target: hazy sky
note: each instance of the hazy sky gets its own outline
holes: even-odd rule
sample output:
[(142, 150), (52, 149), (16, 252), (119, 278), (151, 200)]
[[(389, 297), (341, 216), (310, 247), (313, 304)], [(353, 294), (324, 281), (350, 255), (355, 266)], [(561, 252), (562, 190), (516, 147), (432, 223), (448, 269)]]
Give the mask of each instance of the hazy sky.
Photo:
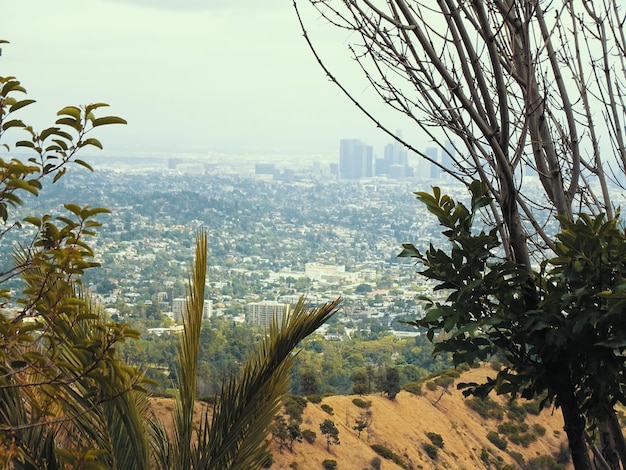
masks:
[[(1, 38), (11, 42), (1, 48), (0, 75), (16, 75), (37, 103), (23, 111), (21, 118), (38, 126), (53, 122), (57, 110), (66, 105), (103, 101), (112, 105), (107, 112), (126, 118), (130, 124), (108, 129), (99, 134), (107, 152), (121, 154), (188, 152), (201, 154), (218, 153), (338, 153), (340, 137), (358, 138), (375, 145), (375, 152), (382, 153), (382, 144), (389, 140), (358, 112), (326, 77), (314, 59), (303, 39), (291, 0), (0, 0), (0, 16), (3, 22)], [(352, 80), (358, 80), (358, 73), (345, 70), (347, 33), (328, 28), (309, 8), (305, 8), (312, 34), (330, 61), (336, 60), (337, 72)]]

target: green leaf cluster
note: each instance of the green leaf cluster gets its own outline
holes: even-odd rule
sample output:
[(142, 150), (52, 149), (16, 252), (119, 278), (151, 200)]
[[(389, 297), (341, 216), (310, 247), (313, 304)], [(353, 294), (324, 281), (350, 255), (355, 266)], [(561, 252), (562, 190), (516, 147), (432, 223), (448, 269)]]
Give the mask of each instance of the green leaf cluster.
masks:
[(435, 352), (451, 352), (455, 364), (483, 361), (498, 353), (505, 357), (508, 365), (485, 383), (458, 384), (468, 394), (485, 395), (493, 390), (530, 399), (541, 397), (543, 405), (552, 401), (556, 406), (573, 405), (589, 425), (607, 419), (617, 403), (626, 404), (624, 393), (626, 383), (623, 357), (626, 347), (626, 324), (623, 313), (626, 306), (626, 232), (618, 215), (607, 221), (602, 214), (594, 217), (581, 213), (574, 222), (560, 216), (561, 231), (557, 234), (553, 257), (544, 261), (537, 272), (503, 258), (499, 250), (498, 231), (472, 231), (479, 209), (489, 203), (486, 188), (477, 183), (470, 186), (472, 204), (469, 209), (434, 189), (433, 194), (417, 193), (418, 198), (440, 221), (451, 247), (447, 252), (432, 246), (424, 253), (408, 243), (400, 255), (416, 258), (423, 267), (420, 274), (437, 282), (435, 290), (445, 293), (444, 300), (423, 299), (427, 302), (425, 316), (412, 324), (427, 328), (431, 341), (443, 333), (435, 345)]

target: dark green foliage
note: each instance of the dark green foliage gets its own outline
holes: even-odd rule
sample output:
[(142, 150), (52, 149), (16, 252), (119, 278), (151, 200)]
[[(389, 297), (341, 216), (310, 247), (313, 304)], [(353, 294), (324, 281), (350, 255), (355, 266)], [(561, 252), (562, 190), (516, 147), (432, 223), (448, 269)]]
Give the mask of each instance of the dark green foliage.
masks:
[(323, 461), (322, 465), (324, 470), (335, 470), (337, 467), (337, 463), (335, 460), (329, 459), (327, 459)]
[(354, 398), (352, 401), (354, 405), (360, 408), (366, 409), (370, 407), (371, 405), (371, 401), (362, 399), (357, 397), (358, 398)]
[(302, 436), (307, 443), (312, 444), (315, 442), (316, 438), (316, 432), (312, 430), (308, 429), (304, 429), (303, 431), (302, 429)]
[(428, 381), (426, 384), (427, 389), (431, 391), (433, 391), (437, 389), (437, 386), (435, 382), (433, 381)]
[(318, 375), (313, 371), (306, 371), (301, 374), (300, 379), (300, 394), (304, 396), (318, 394), (319, 392), (319, 388)]
[(283, 399), (283, 404), (285, 413), (290, 417), (290, 420), (302, 423), (302, 416), (304, 409), (307, 405), (307, 400), (303, 397), (296, 395), (286, 395)]
[(540, 437), (542, 437), (544, 436), (546, 432), (546, 428), (540, 424), (538, 423), (537, 423), (532, 426), (532, 433)]
[(423, 443), (422, 447), (426, 453), (432, 460), (436, 460), (438, 456), (438, 451), (437, 447), (432, 444), (428, 443)]
[(422, 394), (422, 383), (420, 382), (409, 382), (404, 386), (404, 390), (405, 390), (417, 396), (421, 396)]
[(327, 445), (327, 451), (330, 451), (330, 445), (340, 445), (339, 435), (339, 431), (333, 421), (328, 419), (320, 424), (320, 430), (322, 434), (326, 437)]
[(519, 405), (516, 400), (510, 400), (507, 406), (508, 410), (507, 415), (508, 418), (515, 421), (522, 422), (526, 419), (527, 411), (525, 407)]
[(372, 444), (370, 447), (379, 455), (387, 460), (391, 460), (403, 469), (407, 469), (407, 466), (403, 459), (392, 451), (383, 445), (379, 444)]
[(378, 457), (374, 457), (370, 462), (371, 465), (373, 470), (381, 470), (382, 466), (382, 462), (380, 458)]
[(507, 442), (506, 439), (502, 438), (498, 433), (494, 431), (490, 431), (487, 435), (487, 439), (499, 449), (501, 450), (505, 450), (507, 446)]
[(333, 409), (330, 405), (326, 404), (321, 404), (321, 409), (330, 415), (332, 415), (334, 414), (334, 410)]
[(432, 432), (427, 432), (426, 435), (430, 440), (432, 444), (439, 448), (443, 448), (444, 444), (443, 438), (440, 434)]
[(508, 453), (518, 464), (523, 465), (525, 461), (524, 457), (521, 453), (514, 451), (509, 451)]
[(470, 398), (465, 401), (466, 406), (467, 406), (475, 411), (482, 417), (486, 419), (496, 419), (500, 420), (503, 419), (504, 413), (501, 407), (495, 402), (488, 397), (483, 398), (475, 396)]
[[(436, 290), (446, 290), (445, 301), (424, 299), (428, 302), (424, 317), (412, 324), (429, 329), (427, 335), (432, 341), (439, 332), (446, 332), (446, 339), (435, 344), (435, 352), (451, 353), (455, 364), (485, 361), (497, 354), (505, 355), (508, 366), (498, 372), (496, 379), (488, 378), (486, 383), (460, 384), (466, 395), (486, 396), (492, 390), (529, 399), (545, 395), (545, 402), (557, 403), (562, 409), (569, 441), (577, 449), (573, 460), (582, 467), (589, 467), (589, 461), (584, 436), (585, 427), (608, 421), (613, 416), (615, 403), (624, 401), (623, 390), (626, 380), (623, 370), (623, 352), (626, 347), (626, 323), (617, 320), (623, 310), (624, 279), (626, 275), (626, 231), (619, 221), (619, 212), (608, 222), (602, 214), (592, 216), (582, 213), (575, 222), (564, 216), (557, 216), (561, 231), (557, 234), (552, 257), (544, 261), (539, 272), (532, 272), (527, 265), (503, 259), (498, 252), (500, 243), (498, 229), (472, 231), (472, 226), (481, 209), (492, 202), (487, 186), (475, 180), (470, 186), (471, 204), (467, 207), (442, 194), (439, 188), (433, 188), (433, 194), (418, 192), (417, 197), (438, 219), (451, 246), (448, 252), (432, 246), (422, 254), (414, 245), (406, 244), (400, 256), (416, 257), (423, 266), (422, 275), (437, 282)], [(511, 441), (527, 446), (533, 434), (511, 436)]]
[(352, 379), (354, 383), (353, 385), (352, 392), (356, 394), (361, 395), (369, 393), (369, 380), (366, 372), (362, 371), (358, 371), (353, 375)]
[(526, 464), (525, 469), (530, 470), (565, 470), (565, 465), (558, 463), (552, 456), (544, 455), (539, 456), (528, 460)]
[(534, 400), (526, 402), (522, 405), (527, 412), (528, 413), (537, 416), (541, 413), (542, 408), (541, 403), (539, 400)]
[(385, 375), (383, 380), (382, 391), (387, 395), (389, 399), (394, 400), (397, 394), (400, 390), (400, 376), (398, 370), (392, 367), (386, 370)]
[(307, 401), (313, 404), (317, 404), (321, 403), (322, 399), (322, 397), (321, 396), (317, 394), (312, 394), (314, 395), (309, 395), (306, 397)]
[[(537, 439), (537, 435), (533, 433), (528, 432), (529, 428), (527, 424), (523, 423), (515, 423), (510, 421), (501, 424), (497, 427), (499, 432), (507, 436), (512, 443), (526, 447), (527, 447)], [(544, 434), (546, 429), (542, 427)]]

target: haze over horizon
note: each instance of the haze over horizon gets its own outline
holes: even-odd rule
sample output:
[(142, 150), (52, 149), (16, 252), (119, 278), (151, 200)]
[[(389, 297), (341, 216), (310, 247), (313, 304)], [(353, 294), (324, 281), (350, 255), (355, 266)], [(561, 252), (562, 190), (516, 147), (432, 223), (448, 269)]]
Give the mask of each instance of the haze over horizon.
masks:
[[(2, 46), (2, 75), (16, 76), (37, 103), (22, 111), (20, 117), (37, 128), (53, 124), (57, 110), (64, 106), (101, 102), (111, 105), (101, 113), (125, 117), (129, 125), (97, 130), (107, 154), (143, 155), (176, 153), (207, 154), (338, 154), (340, 138), (362, 139), (379, 153), (390, 138), (364, 117), (324, 75), (305, 42), (291, 2), (271, 0), (260, 5), (251, 0), (235, 2), (190, 0), (178, 3), (142, 0), (60, 0), (53, 2), (34, 0), (15, 2), (0, 0), (0, 12), (5, 20), (3, 38), (11, 43)], [(310, 34), (340, 74), (358, 84), (363, 79), (346, 59), (346, 53), (332, 50), (348, 38), (346, 33), (332, 29), (310, 11), (300, 11), (306, 16)]]

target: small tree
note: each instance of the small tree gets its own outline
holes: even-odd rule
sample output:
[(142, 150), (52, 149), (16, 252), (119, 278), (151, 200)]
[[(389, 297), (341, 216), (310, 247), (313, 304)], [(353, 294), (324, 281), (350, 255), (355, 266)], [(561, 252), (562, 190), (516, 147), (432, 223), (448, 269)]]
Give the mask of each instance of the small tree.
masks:
[(327, 419), (322, 423), (320, 425), (320, 430), (326, 438), (327, 442), (327, 451), (330, 452), (330, 445), (336, 445), (340, 444), (339, 435), (339, 431), (332, 420)]
[(287, 442), (289, 438), (289, 434), (284, 416), (278, 414), (274, 419), (274, 421), (270, 429), (272, 434), (272, 438), (276, 443), (278, 445), (279, 451), (282, 455), (283, 449), (287, 446)]
[(371, 423), (372, 419), (372, 412), (369, 410), (360, 414), (356, 421), (355, 426), (352, 428), (357, 431), (359, 439), (362, 431), (369, 427)]
[(400, 392), (400, 376), (398, 370), (395, 368), (387, 368), (385, 374), (385, 378), (383, 386), (383, 392), (387, 395), (390, 400), (395, 400), (396, 395)]
[(295, 422), (291, 422), (287, 427), (287, 433), (289, 441), (289, 448), (290, 452), (293, 452), (293, 446), (294, 442), (302, 442), (302, 434), (299, 423)]
[(352, 378), (353, 382), (353, 388), (352, 390), (354, 394), (362, 395), (368, 393), (369, 390), (367, 373), (363, 371), (356, 371)]

